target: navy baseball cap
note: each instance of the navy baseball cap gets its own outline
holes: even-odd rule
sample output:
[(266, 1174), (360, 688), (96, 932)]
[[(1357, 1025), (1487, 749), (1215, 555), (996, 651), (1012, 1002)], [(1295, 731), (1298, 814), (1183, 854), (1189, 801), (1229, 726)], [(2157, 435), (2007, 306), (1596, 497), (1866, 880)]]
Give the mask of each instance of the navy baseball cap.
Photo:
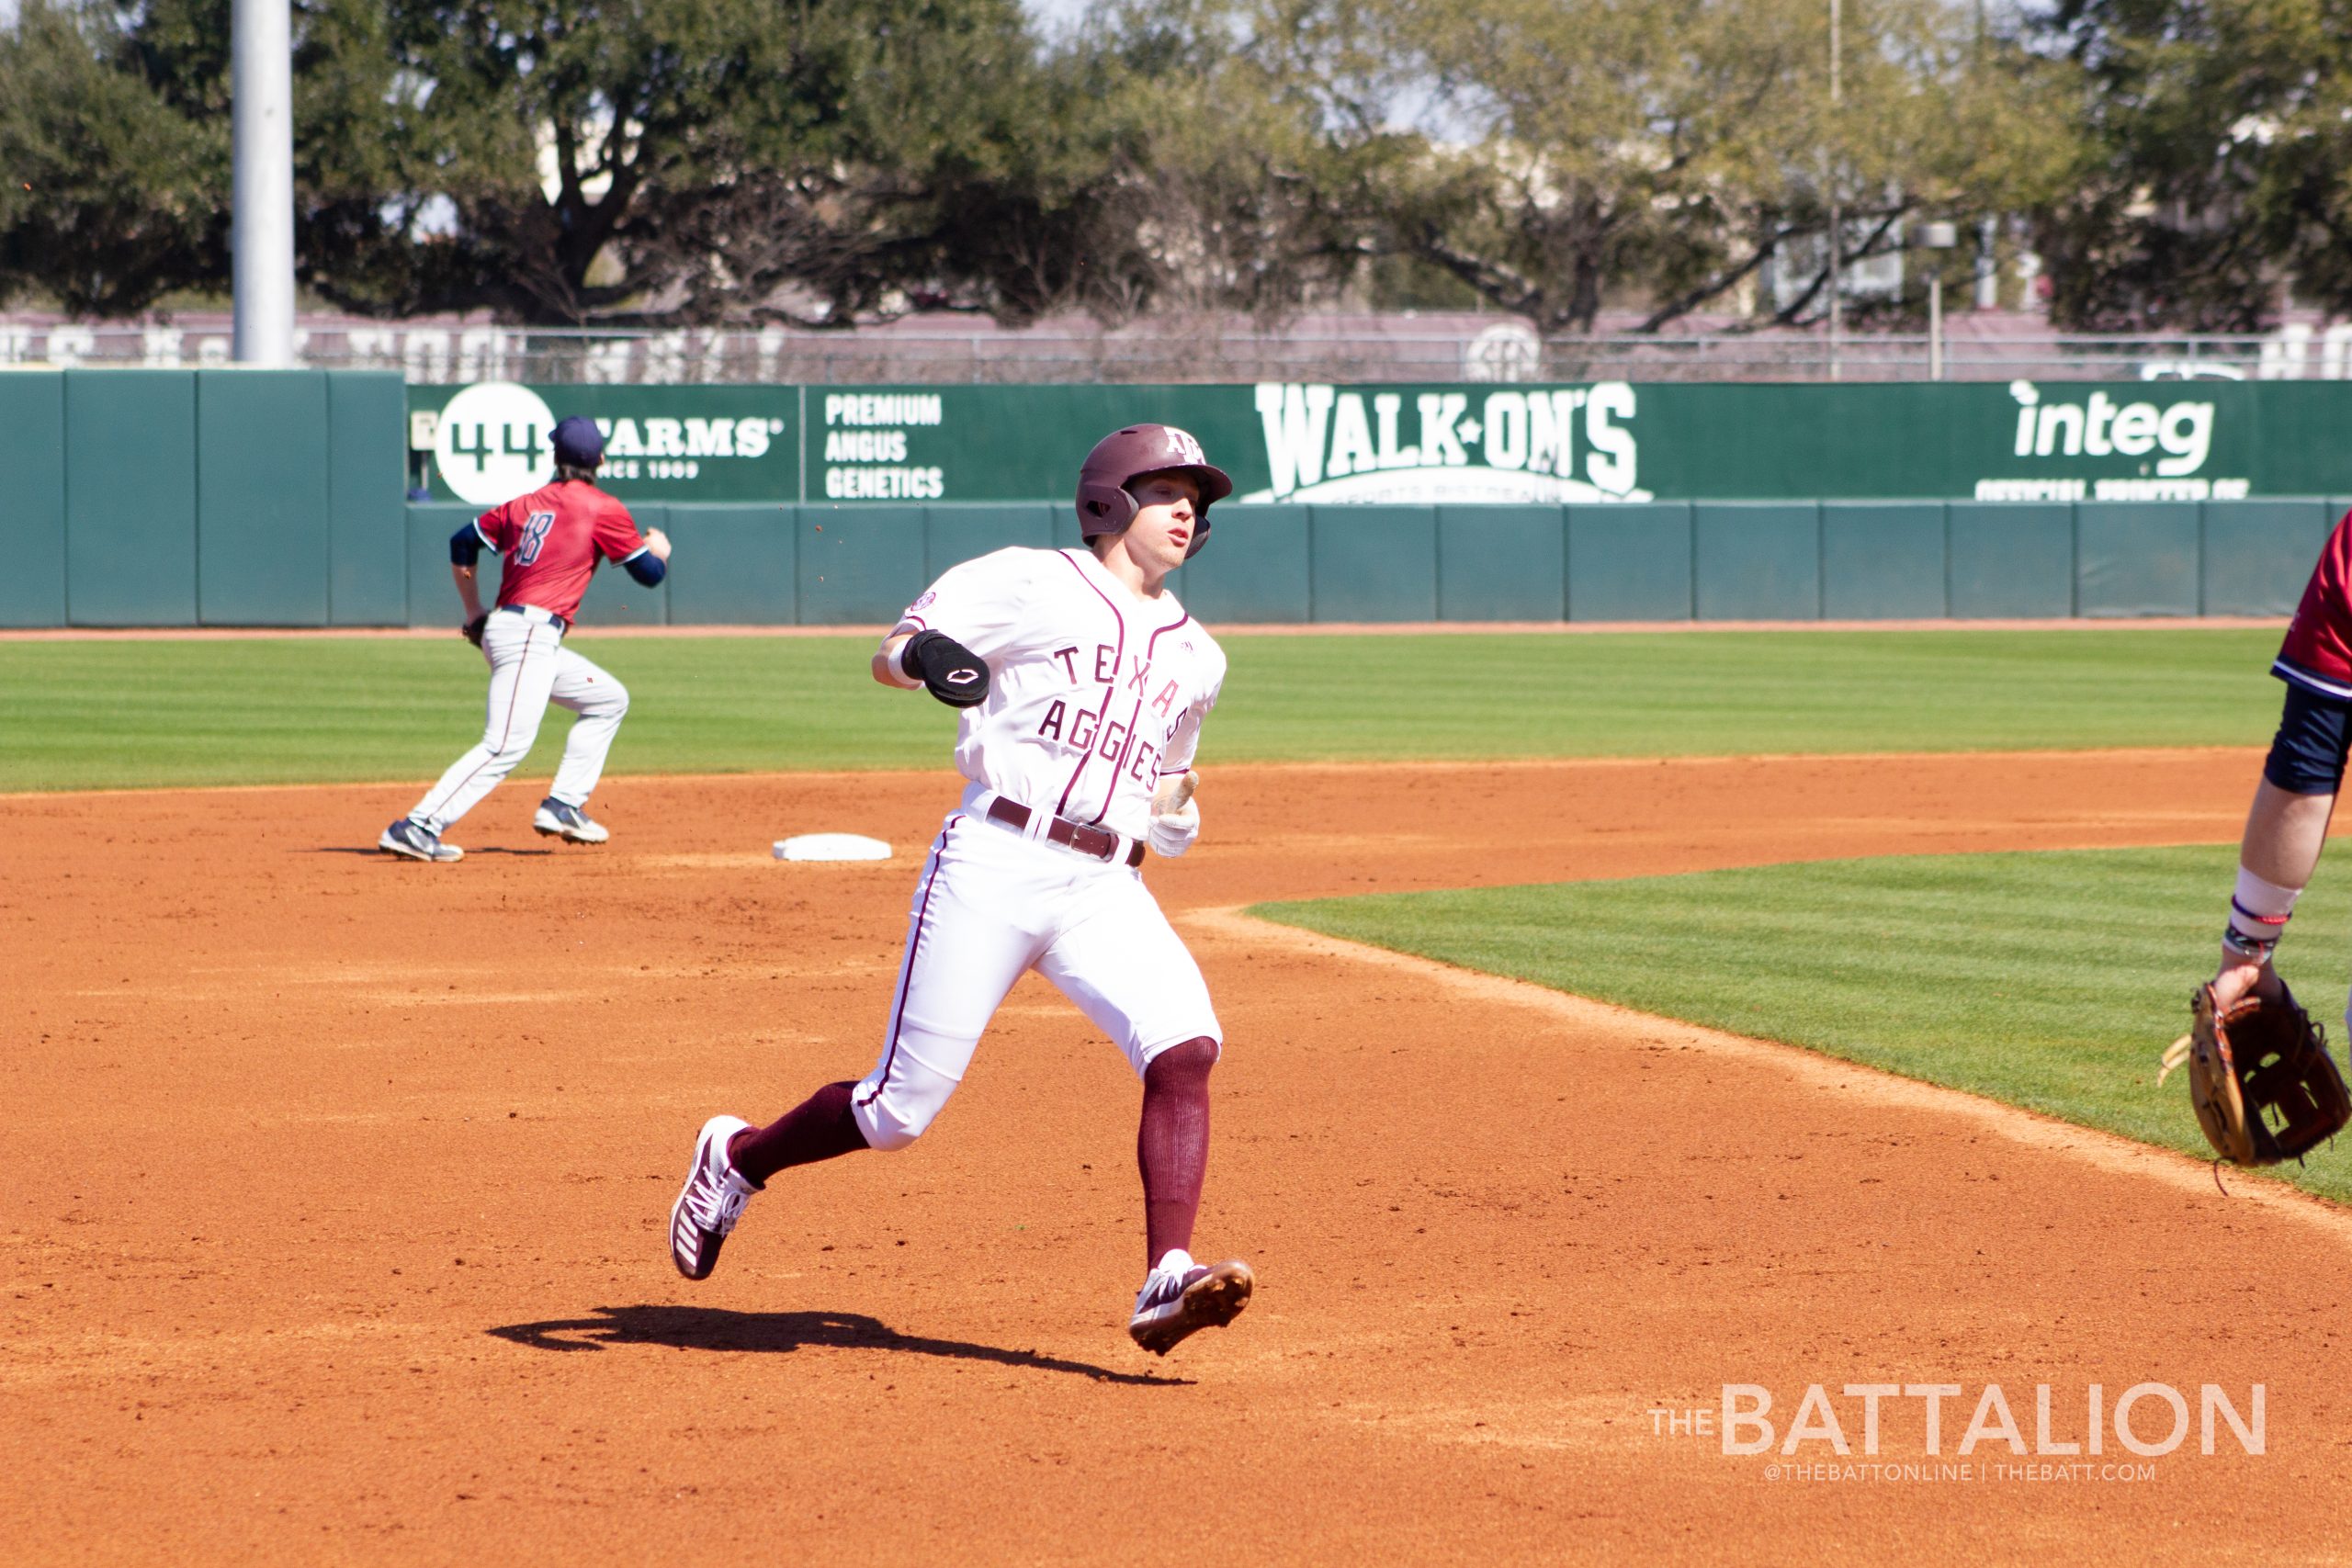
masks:
[(557, 424), (550, 437), (555, 459), (561, 465), (592, 468), (600, 463), (604, 448), (604, 438), (592, 420), (575, 415), (564, 419)]

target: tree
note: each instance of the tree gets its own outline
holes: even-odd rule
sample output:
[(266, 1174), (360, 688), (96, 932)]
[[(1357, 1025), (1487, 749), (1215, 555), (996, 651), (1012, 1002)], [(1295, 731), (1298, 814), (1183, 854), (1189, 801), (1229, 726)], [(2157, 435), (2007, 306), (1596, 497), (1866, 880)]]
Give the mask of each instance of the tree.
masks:
[[(1018, 167), (1040, 99), (1040, 63), (1017, 0), (302, 0), (295, 14), (297, 259), (303, 283), (344, 308), (389, 314), (483, 308), (525, 321), (790, 319), (844, 323), (954, 272), (954, 220), (971, 184)], [(227, 282), (229, 0), (151, 0), (125, 12), (29, 0), (14, 28), (0, 34), (0, 151), (20, 181), (0, 202), (0, 287), (49, 288), (78, 312), (134, 312), (172, 288)]]
[(14, 28), (0, 35), (0, 299), (38, 288), (79, 316), (134, 314), (174, 289), (212, 284), (227, 276), (229, 156), (224, 35), (217, 45), (175, 15), (145, 30), (124, 26), (113, 14), (24, 0)]
[(1632, 0), (1572, 7), (1544, 0), (1263, 0), (1289, 37), (1313, 32), (1333, 57), (1335, 123), (1410, 120), (1428, 133), (1427, 155), (1390, 185), (1373, 242), (1445, 270), (1495, 306), (1524, 316), (1545, 333), (1590, 330), (1606, 301), (1640, 301), (1651, 330), (1719, 299), (1812, 237), (1815, 277), (1782, 318), (1816, 316), (1826, 302), (1827, 212), (1834, 194), (1850, 217), (1846, 258), (1893, 247), (1900, 221), (1917, 212), (1963, 219), (2036, 198), (2064, 158), (2064, 122), (2042, 113), (2050, 72), (1996, 33), (1979, 43), (1966, 17), (1935, 0), (1849, 0), (1841, 56), (1842, 106), (1829, 105), (1826, 9), (1815, 0)]
[[(546, 321), (781, 321), (841, 326), (922, 302), (956, 303), (960, 237), (951, 228), (971, 211), (974, 190), (1016, 179), (1054, 109), (1019, 0), (395, 0), (389, 31), (401, 143), (412, 150), (399, 205), (410, 232), (368, 234), (364, 212), (351, 225), (361, 288), (345, 290), (325, 271), (319, 286), (357, 306), (380, 277), (414, 278), (420, 287), (400, 308), (488, 306), (511, 318)], [(374, 250), (436, 256), (429, 269), (369, 263)]]
[(2081, 68), (2088, 140), (2069, 180), (2070, 196), (2041, 211), (2035, 235), (2052, 276), (2053, 318), (2084, 330), (2262, 331), (2273, 322), (2290, 290), (2332, 312), (2352, 312), (2352, 6), (2342, 0), (2060, 0), (2042, 26), (2045, 43)]
[(1112, 322), (1147, 312), (1175, 316), (1238, 312), (1273, 321), (1338, 291), (1362, 255), (1360, 212), (1370, 205), (1373, 173), (1406, 139), (1357, 136), (1326, 122), (1318, 96), (1303, 88), (1293, 61), (1250, 38), (1221, 0), (1141, 0), (1104, 15), (1047, 63), (1049, 114), (1035, 119), (1016, 162), (969, 186), (977, 204), (948, 227), (967, 248), (963, 259), (1000, 315), (1026, 316), (1074, 306)]

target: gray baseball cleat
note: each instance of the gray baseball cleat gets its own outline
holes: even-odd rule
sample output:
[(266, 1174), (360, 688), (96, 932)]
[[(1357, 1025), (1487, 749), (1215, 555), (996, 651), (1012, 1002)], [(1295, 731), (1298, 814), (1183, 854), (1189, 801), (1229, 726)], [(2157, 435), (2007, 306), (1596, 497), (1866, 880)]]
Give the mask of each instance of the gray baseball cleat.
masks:
[(713, 1271), (725, 1240), (738, 1223), (749, 1197), (761, 1189), (741, 1177), (733, 1168), (726, 1150), (730, 1138), (750, 1124), (739, 1117), (721, 1115), (708, 1120), (700, 1131), (688, 1177), (670, 1215), (670, 1242), (673, 1263), (683, 1276), (691, 1280), (706, 1279)]
[(586, 816), (582, 808), (548, 797), (538, 807), (532, 822), (536, 831), (544, 836), (559, 836), (569, 841), (591, 844), (605, 842), (610, 836), (607, 829)]
[(379, 839), (379, 849), (395, 855), (430, 863), (451, 863), (462, 859), (464, 852), (461, 848), (441, 842), (437, 834), (411, 818), (404, 818), (390, 824)]
[(1177, 1344), (1200, 1329), (1227, 1325), (1246, 1306), (1255, 1287), (1252, 1272), (1245, 1262), (1230, 1260), (1212, 1266), (1197, 1265), (1185, 1251), (1170, 1250), (1148, 1275), (1128, 1325), (1129, 1334), (1143, 1349), (1163, 1356)]

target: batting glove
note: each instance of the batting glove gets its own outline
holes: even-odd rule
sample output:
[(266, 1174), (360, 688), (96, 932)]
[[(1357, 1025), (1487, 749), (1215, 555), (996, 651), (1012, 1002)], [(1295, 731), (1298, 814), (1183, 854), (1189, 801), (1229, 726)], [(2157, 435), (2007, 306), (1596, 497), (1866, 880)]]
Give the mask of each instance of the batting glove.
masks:
[(1163, 857), (1175, 858), (1182, 855), (1194, 844), (1200, 830), (1200, 818), (1197, 801), (1191, 801), (1177, 812), (1152, 816), (1148, 831), (1148, 841), (1155, 852)]

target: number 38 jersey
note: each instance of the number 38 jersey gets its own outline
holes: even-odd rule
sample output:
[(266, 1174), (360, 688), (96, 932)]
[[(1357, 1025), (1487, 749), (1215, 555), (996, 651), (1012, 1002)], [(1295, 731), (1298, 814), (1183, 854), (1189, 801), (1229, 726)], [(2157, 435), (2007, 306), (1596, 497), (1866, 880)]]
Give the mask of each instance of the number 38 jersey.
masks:
[(573, 620), (596, 566), (603, 560), (624, 562), (649, 547), (623, 502), (589, 483), (560, 479), (482, 513), (474, 525), (485, 545), (503, 557), (497, 604), (526, 604)]
[(991, 671), (989, 696), (962, 714), (956, 759), (964, 777), (1031, 807), (1141, 838), (1148, 825), (1150, 797), (1159, 777), (1185, 771), (1193, 760), (1202, 720), (1217, 697), (1227, 665), (1221, 649), (1169, 592), (1149, 600), (1135, 595), (1086, 550), (1011, 547), (963, 563), (946, 572), (900, 616), (896, 632), (936, 629), (982, 658)]

